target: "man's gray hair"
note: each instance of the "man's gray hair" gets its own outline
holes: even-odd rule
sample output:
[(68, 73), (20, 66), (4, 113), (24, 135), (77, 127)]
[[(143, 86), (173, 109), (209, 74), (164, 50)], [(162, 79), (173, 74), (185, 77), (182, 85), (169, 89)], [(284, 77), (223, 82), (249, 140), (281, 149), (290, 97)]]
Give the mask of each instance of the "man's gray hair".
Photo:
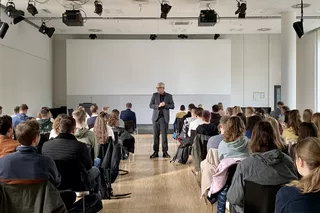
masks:
[(163, 82), (159, 82), (157, 85), (157, 87), (161, 87), (165, 88), (165, 84)]

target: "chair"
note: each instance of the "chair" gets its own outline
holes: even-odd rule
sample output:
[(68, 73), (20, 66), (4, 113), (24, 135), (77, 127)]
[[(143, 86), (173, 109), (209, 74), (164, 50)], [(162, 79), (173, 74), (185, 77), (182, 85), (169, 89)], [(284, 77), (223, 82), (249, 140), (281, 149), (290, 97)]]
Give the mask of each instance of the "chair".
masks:
[(135, 129), (134, 127), (135, 125), (133, 121), (131, 120), (127, 121), (124, 121), (125, 127), (126, 130), (130, 133), (134, 133)]
[(180, 134), (182, 131), (183, 126), (184, 122), (184, 119), (182, 118), (177, 118), (176, 121), (177, 125), (177, 129), (176, 132), (177, 130), (177, 135), (181, 135)]
[(282, 186), (283, 185), (261, 185), (249, 181), (245, 181), (244, 196), (244, 213), (274, 213), (276, 197), (276, 195), (279, 190)]

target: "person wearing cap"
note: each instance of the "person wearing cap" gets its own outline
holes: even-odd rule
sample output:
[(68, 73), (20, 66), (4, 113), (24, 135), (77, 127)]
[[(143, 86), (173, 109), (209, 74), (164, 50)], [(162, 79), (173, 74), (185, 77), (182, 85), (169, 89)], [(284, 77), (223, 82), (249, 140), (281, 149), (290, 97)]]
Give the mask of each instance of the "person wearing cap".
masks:
[(174, 102), (171, 94), (165, 92), (165, 84), (161, 82), (159, 83), (158, 83), (156, 88), (157, 92), (153, 94), (149, 106), (153, 111), (152, 119), (154, 135), (154, 146), (153, 144), (154, 153), (149, 157), (152, 158), (158, 158), (160, 132), (162, 136), (162, 146), (163, 156), (164, 158), (168, 158), (172, 157), (168, 154), (168, 140), (167, 136), (168, 126), (170, 118), (169, 111), (170, 109), (174, 109)]

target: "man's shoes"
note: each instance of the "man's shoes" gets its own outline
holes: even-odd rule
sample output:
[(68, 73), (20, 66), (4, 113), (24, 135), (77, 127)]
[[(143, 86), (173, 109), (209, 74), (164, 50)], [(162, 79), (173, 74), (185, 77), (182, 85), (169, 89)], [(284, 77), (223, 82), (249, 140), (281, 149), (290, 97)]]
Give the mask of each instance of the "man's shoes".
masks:
[(163, 153), (163, 158), (171, 158), (171, 156), (166, 152)]
[(159, 157), (158, 152), (154, 152), (150, 157), (150, 159), (157, 158)]

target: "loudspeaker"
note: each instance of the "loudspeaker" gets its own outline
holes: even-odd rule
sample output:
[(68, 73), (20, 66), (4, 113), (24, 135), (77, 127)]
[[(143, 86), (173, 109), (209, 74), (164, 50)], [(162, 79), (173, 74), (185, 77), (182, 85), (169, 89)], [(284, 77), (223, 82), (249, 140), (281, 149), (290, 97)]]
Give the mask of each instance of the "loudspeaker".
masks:
[(0, 22), (0, 38), (3, 39), (9, 27), (9, 25), (5, 22)]
[(301, 38), (302, 38), (304, 34), (303, 23), (304, 22), (298, 21), (300, 22), (295, 22), (293, 25), (293, 27), (296, 32), (298, 37)]

